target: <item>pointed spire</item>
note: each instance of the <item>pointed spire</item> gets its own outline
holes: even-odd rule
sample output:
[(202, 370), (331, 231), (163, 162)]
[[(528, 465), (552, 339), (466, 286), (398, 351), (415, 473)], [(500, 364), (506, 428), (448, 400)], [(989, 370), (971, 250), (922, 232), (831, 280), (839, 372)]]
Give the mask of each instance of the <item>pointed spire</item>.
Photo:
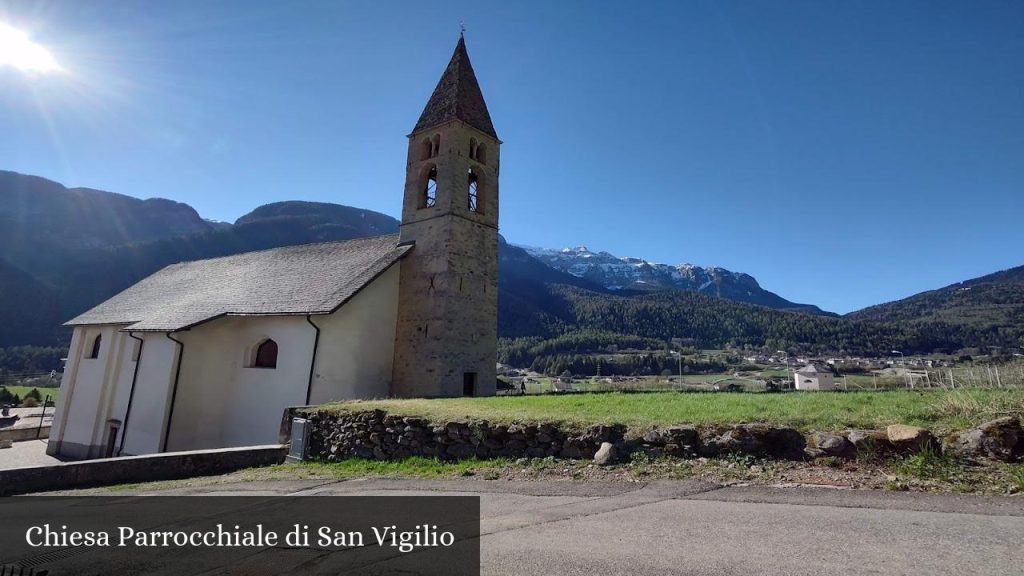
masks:
[(413, 130), (414, 133), (454, 119), (458, 119), (483, 132), (497, 139), (489, 113), (470, 61), (463, 34), (460, 38), (450, 61)]

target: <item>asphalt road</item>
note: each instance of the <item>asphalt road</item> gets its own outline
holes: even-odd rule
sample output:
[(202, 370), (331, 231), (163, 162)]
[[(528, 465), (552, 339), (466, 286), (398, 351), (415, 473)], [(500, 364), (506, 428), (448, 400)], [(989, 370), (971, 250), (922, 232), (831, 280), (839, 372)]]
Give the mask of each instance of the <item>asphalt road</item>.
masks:
[(550, 482), (374, 480), (330, 482), (320, 480), (259, 482), (135, 493), (168, 494), (264, 494), (317, 495), (480, 494), (482, 505), (482, 575), (574, 574), (587, 575), (816, 575), (821, 574), (870, 575), (888, 574), (963, 575), (1024, 574), (1024, 497), (990, 497), (877, 492), (810, 488), (719, 487), (695, 481), (660, 481), (647, 484)]

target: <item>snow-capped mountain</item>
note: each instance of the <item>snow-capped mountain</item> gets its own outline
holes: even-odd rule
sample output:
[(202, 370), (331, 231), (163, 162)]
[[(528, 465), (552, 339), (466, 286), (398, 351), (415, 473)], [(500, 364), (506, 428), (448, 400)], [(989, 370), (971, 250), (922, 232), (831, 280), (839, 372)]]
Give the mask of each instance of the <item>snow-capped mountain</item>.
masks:
[(713, 266), (705, 268), (691, 264), (669, 265), (651, 262), (636, 257), (619, 257), (606, 252), (592, 252), (584, 246), (560, 249), (553, 249), (522, 246), (529, 254), (556, 269), (605, 287), (610, 290), (654, 290), (675, 289), (693, 291), (728, 299), (782, 309), (796, 309), (816, 313), (823, 313), (820, 309), (812, 305), (794, 303), (760, 287), (756, 279), (747, 274)]

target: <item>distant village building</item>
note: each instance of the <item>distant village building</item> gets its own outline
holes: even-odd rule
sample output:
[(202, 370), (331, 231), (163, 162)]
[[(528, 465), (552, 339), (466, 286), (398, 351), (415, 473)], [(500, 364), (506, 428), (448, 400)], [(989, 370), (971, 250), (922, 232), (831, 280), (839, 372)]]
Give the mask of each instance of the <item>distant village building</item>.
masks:
[(340, 400), (388, 397), (493, 396), (496, 387), (498, 192), (499, 141), (469, 59), (464, 40), (460, 38), (448, 65), (409, 138), (401, 229), (397, 235), (281, 248), (168, 266), (67, 323), (74, 330), (47, 453), (71, 459), (275, 443), (285, 407)]
[(820, 369), (812, 364), (810, 364), (794, 372), (794, 385), (797, 390), (831, 390), (835, 389), (834, 378), (832, 372), (826, 369)]

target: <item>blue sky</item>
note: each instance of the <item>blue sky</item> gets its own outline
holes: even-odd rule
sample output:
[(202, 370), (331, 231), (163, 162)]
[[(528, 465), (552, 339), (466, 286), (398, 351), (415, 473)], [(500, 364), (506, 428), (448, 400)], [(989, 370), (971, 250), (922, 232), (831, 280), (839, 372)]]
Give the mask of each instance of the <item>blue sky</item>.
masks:
[(50, 49), (65, 72), (40, 75), (0, 66), (0, 168), (140, 197), (165, 197), (189, 203), (205, 217), (231, 221), (261, 204), (289, 199), (335, 202), (399, 215), (407, 135), (450, 56), (463, 20), (469, 50), (503, 146), (501, 231), (511, 242), (550, 247), (577, 245), (660, 262), (716, 265), (753, 274), (767, 290), (841, 313), (1024, 263), (1024, 2), (940, 2), (769, 1), (618, 2), (374, 2), (164, 2), (0, 0), (0, 18)]

